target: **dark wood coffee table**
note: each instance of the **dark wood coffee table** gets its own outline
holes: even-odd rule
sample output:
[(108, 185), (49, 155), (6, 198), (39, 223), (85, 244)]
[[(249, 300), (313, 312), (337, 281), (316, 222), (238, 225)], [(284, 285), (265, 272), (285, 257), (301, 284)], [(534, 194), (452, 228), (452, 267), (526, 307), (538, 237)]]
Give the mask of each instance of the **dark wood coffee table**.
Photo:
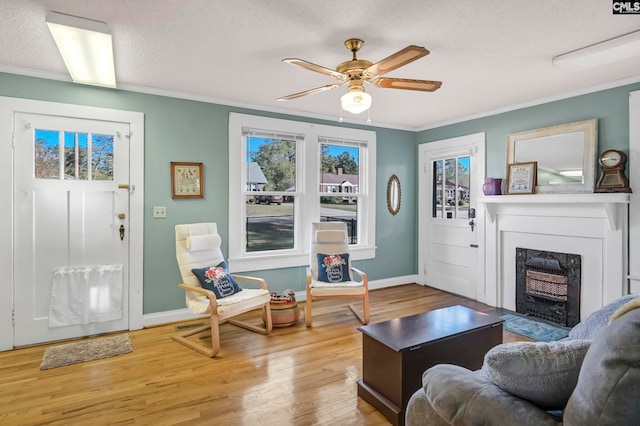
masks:
[(479, 369), (482, 365), (484, 356), (488, 350), (502, 342), (503, 332), (502, 327), (503, 319), (457, 305), (420, 314), (359, 327), (363, 334), (363, 379), (357, 382), (358, 395), (377, 409), (394, 425), (403, 425), (406, 406), (412, 394), (422, 386), (422, 373), (436, 364), (455, 364), (473, 370)]

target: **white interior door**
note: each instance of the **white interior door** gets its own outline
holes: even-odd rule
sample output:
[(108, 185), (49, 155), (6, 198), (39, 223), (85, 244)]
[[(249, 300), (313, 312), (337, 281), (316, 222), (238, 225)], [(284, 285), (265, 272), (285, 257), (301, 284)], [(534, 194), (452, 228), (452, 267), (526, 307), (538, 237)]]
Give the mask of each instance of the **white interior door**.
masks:
[(484, 176), (485, 146), (485, 134), (481, 133), (457, 138), (423, 144), (419, 147), (420, 153), (421, 171), (419, 181), (419, 254), (420, 268), (419, 275), (422, 283), (452, 293), (478, 300), (484, 300), (484, 213), (482, 207), (478, 205), (477, 200)]
[(129, 189), (129, 123), (81, 119), (38, 114), (15, 113), (14, 232), (14, 274), (15, 346), (20, 346), (120, 330), (129, 329)]

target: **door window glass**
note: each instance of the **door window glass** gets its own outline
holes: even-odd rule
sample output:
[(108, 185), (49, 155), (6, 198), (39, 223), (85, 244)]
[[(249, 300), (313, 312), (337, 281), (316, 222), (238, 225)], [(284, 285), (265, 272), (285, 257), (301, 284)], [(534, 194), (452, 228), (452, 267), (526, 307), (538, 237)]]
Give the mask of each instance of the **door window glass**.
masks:
[(59, 133), (58, 131), (36, 130), (34, 149), (34, 161), (35, 177), (39, 179), (58, 179), (60, 175)]
[(91, 174), (92, 180), (101, 180), (112, 181), (113, 179), (114, 161), (114, 135), (92, 134), (91, 142)]
[(432, 217), (436, 218), (457, 219), (467, 219), (468, 215), (470, 196), (470, 157), (462, 157), (450, 158), (433, 161), (432, 166), (433, 174), (433, 182), (434, 188), (432, 188), (433, 199), (432, 206)]
[(41, 179), (88, 180), (113, 180), (114, 136), (99, 134), (37, 129), (35, 133), (34, 154), (34, 170), (36, 178)]
[(87, 159), (87, 153), (88, 149), (87, 138), (87, 133), (64, 132), (64, 179), (69, 180), (88, 180)]

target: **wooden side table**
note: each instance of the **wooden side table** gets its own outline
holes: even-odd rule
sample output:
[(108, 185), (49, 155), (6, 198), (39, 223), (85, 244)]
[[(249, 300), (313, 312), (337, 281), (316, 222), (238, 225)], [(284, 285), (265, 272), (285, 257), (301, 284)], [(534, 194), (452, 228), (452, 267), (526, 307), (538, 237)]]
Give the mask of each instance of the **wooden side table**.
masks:
[(406, 406), (412, 394), (422, 386), (422, 374), (429, 368), (440, 363), (455, 364), (472, 370), (479, 369), (482, 365), (484, 356), (488, 350), (502, 342), (502, 319), (461, 306), (457, 305), (420, 314), (364, 326), (358, 328), (363, 334), (363, 379), (357, 382), (358, 395), (377, 409), (394, 425), (403, 425)]

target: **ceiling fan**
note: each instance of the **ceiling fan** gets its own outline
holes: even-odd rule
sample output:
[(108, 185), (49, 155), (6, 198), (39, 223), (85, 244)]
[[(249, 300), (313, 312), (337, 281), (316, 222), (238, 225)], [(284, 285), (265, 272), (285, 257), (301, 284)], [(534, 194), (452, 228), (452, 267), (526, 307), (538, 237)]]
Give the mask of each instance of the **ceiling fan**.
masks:
[(278, 101), (286, 101), (298, 98), (303, 96), (337, 88), (348, 83), (349, 87), (349, 92), (341, 97), (341, 104), (343, 109), (356, 114), (369, 109), (371, 102), (371, 96), (364, 91), (363, 82), (371, 84), (377, 87), (432, 92), (441, 87), (442, 82), (437, 81), (381, 77), (386, 73), (408, 64), (430, 53), (426, 48), (413, 45), (407, 47), (374, 64), (367, 60), (358, 59), (356, 55), (365, 42), (361, 39), (351, 38), (344, 42), (345, 47), (354, 54), (352, 59), (338, 65), (335, 70), (318, 65), (296, 58), (284, 58), (282, 62), (296, 65), (309, 70), (333, 77), (339, 81), (339, 83), (330, 84), (279, 98)]

